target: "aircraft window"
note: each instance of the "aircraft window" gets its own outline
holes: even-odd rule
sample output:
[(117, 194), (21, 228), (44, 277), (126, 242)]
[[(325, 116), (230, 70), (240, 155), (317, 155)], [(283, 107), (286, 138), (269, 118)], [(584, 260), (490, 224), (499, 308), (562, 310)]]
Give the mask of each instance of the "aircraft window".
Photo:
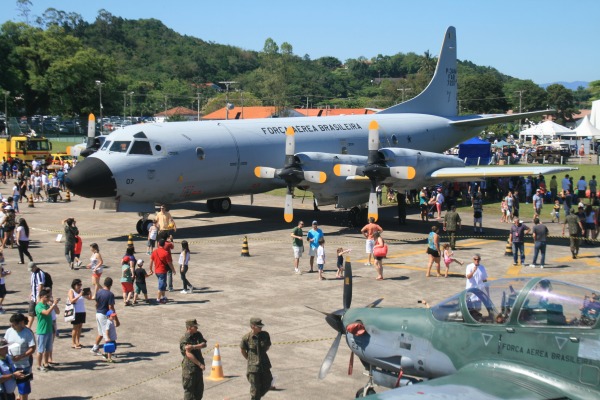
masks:
[(529, 279), (523, 278), (517, 278), (513, 279), (506, 279), (491, 281), (484, 284), (484, 293), (486, 293), (493, 307), (495, 313), (492, 319), (488, 314), (488, 318), (482, 320), (479, 322), (490, 323), (495, 323), (502, 324), (507, 322), (510, 317), (513, 307), (518, 295)]
[(398, 140), (396, 135), (394, 133), (391, 137), (391, 139), (392, 145), (397, 146), (398, 144)]
[(152, 155), (152, 152), (151, 147), (149, 142), (145, 141), (134, 141), (130, 151), (129, 154), (131, 154)]
[(139, 132), (133, 135), (133, 137), (137, 139), (147, 139), (147, 137), (143, 132)]
[(598, 294), (584, 288), (560, 282), (544, 279), (534, 286), (528, 294), (519, 315), (519, 322), (526, 326), (539, 326), (543, 325), (558, 326), (591, 327), (595, 325), (600, 314), (600, 303)]
[(341, 149), (341, 154), (348, 154), (348, 150), (346, 146), (343, 146)]
[(100, 150), (107, 150), (112, 143), (113, 142), (105, 140), (103, 145), (102, 146)]
[(458, 294), (432, 307), (432, 311), (434, 318), (440, 321), (457, 322), (465, 322), (461, 311), (460, 302), (460, 298)]
[(160, 152), (162, 149), (161, 145), (157, 145), (159, 144), (155, 145), (155, 150), (158, 152)]
[(196, 149), (197, 158), (200, 160), (204, 160), (205, 156), (204, 148), (198, 147)]
[(126, 153), (131, 143), (130, 141), (120, 141), (116, 140), (118, 141), (114, 141), (110, 147), (110, 151), (115, 152), (117, 152)]

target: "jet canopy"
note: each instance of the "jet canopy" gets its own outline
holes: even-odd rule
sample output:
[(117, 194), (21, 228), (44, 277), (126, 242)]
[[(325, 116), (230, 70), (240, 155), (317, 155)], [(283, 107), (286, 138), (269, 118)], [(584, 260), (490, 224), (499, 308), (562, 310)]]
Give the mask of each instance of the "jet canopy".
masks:
[(525, 326), (536, 326), (575, 327), (590, 328), (595, 326), (600, 314), (600, 291), (546, 278), (514, 278), (489, 281), (477, 287), (468, 289), (441, 302), (432, 308), (433, 317), (439, 321), (475, 324), (503, 324)]

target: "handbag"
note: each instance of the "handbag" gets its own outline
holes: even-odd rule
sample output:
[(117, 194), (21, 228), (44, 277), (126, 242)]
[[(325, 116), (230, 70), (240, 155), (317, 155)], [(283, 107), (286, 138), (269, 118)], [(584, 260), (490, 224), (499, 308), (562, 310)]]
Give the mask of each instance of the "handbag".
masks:
[(74, 304), (73, 304), (68, 301), (65, 303), (64, 317), (65, 322), (71, 322), (75, 320), (75, 313)]
[(388, 248), (387, 244), (382, 245), (384, 246), (374, 247), (373, 251), (373, 255), (376, 257), (385, 257), (387, 256)]

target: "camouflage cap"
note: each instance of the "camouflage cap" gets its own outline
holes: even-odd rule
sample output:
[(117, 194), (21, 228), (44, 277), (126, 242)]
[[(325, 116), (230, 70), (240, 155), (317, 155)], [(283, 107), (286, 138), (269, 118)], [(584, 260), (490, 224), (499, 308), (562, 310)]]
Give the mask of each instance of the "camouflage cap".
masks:
[(259, 318), (254, 317), (250, 319), (250, 325), (253, 326), (253, 325), (256, 326), (260, 327), (264, 326), (261, 319)]
[(188, 319), (190, 320), (186, 320), (185, 325), (186, 323), (186, 328), (188, 328), (194, 326), (198, 327), (199, 325), (196, 319)]

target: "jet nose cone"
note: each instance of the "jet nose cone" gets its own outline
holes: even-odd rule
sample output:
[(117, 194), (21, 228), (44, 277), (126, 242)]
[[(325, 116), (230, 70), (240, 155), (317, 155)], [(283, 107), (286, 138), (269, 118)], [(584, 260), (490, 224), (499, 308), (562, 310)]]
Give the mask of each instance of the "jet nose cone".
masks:
[(102, 160), (91, 157), (79, 162), (67, 175), (65, 179), (67, 188), (74, 193), (83, 197), (90, 198), (101, 198), (114, 197), (116, 193), (116, 184), (112, 172)]

